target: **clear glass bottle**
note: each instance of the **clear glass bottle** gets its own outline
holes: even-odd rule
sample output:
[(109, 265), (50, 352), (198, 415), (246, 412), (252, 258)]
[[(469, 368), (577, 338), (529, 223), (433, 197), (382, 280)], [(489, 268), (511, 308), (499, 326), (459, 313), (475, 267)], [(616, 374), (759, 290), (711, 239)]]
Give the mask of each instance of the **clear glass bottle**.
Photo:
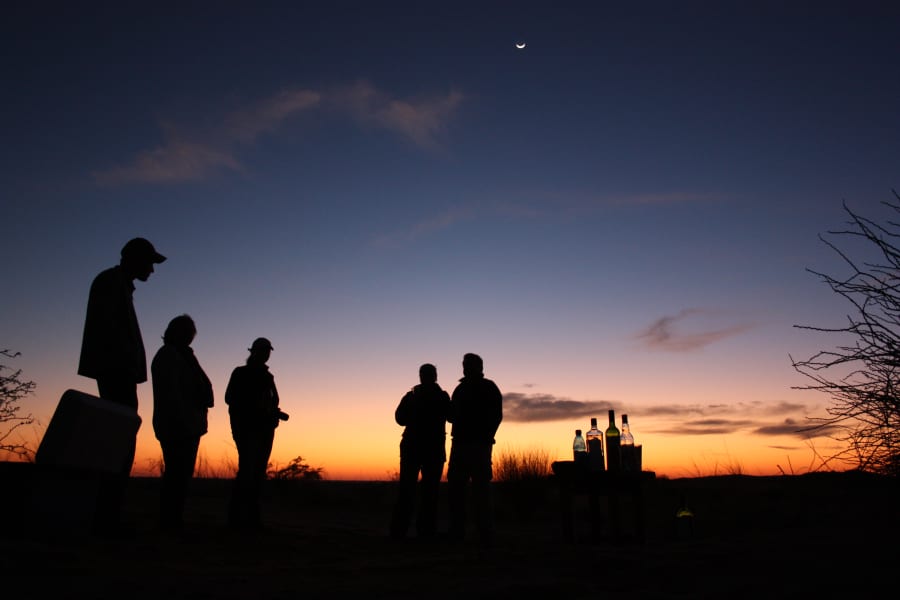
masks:
[(620, 440), (620, 433), (615, 423), (615, 410), (608, 410), (609, 424), (605, 432), (606, 442), (607, 471), (621, 471)]
[(584, 465), (588, 462), (587, 447), (586, 442), (582, 434), (582, 429), (575, 429), (575, 437), (573, 443), (573, 456), (576, 466)]
[(631, 432), (627, 414), (623, 414), (620, 439), (620, 447), (622, 471), (632, 472), (636, 470), (636, 463), (634, 437)]
[(590, 418), (591, 427), (586, 436), (588, 452), (588, 463), (592, 472), (598, 472), (605, 470), (605, 461), (603, 447), (603, 433), (598, 429), (597, 422), (597, 418)]

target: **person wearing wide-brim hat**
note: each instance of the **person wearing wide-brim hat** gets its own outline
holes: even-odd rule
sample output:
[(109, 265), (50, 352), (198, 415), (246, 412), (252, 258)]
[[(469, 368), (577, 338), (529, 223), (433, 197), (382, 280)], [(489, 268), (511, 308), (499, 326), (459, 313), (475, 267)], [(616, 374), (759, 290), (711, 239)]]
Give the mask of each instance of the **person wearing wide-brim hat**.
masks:
[(225, 401), (228, 406), (232, 435), (238, 451), (238, 468), (228, 510), (228, 521), (231, 526), (239, 528), (262, 528), (260, 497), (274, 440), (274, 432), (281, 420), (286, 420), (287, 416), (279, 407), (279, 398), (273, 375), (266, 364), (273, 350), (271, 342), (265, 337), (255, 339), (248, 350), (250, 354), (245, 365), (234, 368), (225, 392)]

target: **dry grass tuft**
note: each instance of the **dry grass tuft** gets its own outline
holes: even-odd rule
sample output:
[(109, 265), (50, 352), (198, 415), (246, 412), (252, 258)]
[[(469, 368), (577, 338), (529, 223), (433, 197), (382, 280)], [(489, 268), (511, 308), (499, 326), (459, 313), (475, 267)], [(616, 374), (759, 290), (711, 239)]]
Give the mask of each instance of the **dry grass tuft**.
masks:
[(495, 454), (494, 461), (494, 479), (501, 482), (514, 482), (542, 480), (550, 476), (552, 460), (548, 451), (538, 447), (530, 447), (523, 449), (508, 447)]

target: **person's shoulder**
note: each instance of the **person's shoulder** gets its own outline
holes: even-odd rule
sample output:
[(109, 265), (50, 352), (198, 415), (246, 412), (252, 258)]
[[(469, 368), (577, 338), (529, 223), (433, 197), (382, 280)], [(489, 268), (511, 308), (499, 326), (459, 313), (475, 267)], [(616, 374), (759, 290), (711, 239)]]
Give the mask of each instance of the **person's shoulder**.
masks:
[(483, 381), (482, 385), (484, 385), (490, 388), (499, 392), (499, 387), (493, 379), (484, 378)]
[(169, 356), (173, 354), (173, 348), (168, 344), (163, 343), (159, 348), (154, 355), (154, 359)]
[(99, 272), (94, 278), (92, 283), (96, 286), (101, 285), (109, 285), (120, 280), (121, 280), (121, 268), (117, 265), (105, 269)]
[(447, 390), (446, 390), (437, 383), (426, 385), (418, 384), (412, 391), (420, 393), (429, 397), (437, 397), (441, 398), (450, 396)]

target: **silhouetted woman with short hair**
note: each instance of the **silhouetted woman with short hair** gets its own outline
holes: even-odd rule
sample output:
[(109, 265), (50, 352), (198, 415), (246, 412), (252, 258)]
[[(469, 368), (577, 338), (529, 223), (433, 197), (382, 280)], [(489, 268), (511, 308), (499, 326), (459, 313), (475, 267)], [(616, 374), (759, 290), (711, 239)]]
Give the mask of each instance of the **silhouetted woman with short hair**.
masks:
[(180, 529), (184, 526), (183, 516), (188, 487), (193, 476), (201, 437), (208, 432), (208, 411), (214, 404), (213, 389), (209, 379), (199, 363), (190, 345), (196, 336), (196, 327), (192, 318), (185, 314), (171, 320), (163, 337), (164, 344), (157, 352), (151, 364), (153, 399), (153, 429), (163, 451), (163, 467), (160, 500), (160, 518), (163, 529)]

